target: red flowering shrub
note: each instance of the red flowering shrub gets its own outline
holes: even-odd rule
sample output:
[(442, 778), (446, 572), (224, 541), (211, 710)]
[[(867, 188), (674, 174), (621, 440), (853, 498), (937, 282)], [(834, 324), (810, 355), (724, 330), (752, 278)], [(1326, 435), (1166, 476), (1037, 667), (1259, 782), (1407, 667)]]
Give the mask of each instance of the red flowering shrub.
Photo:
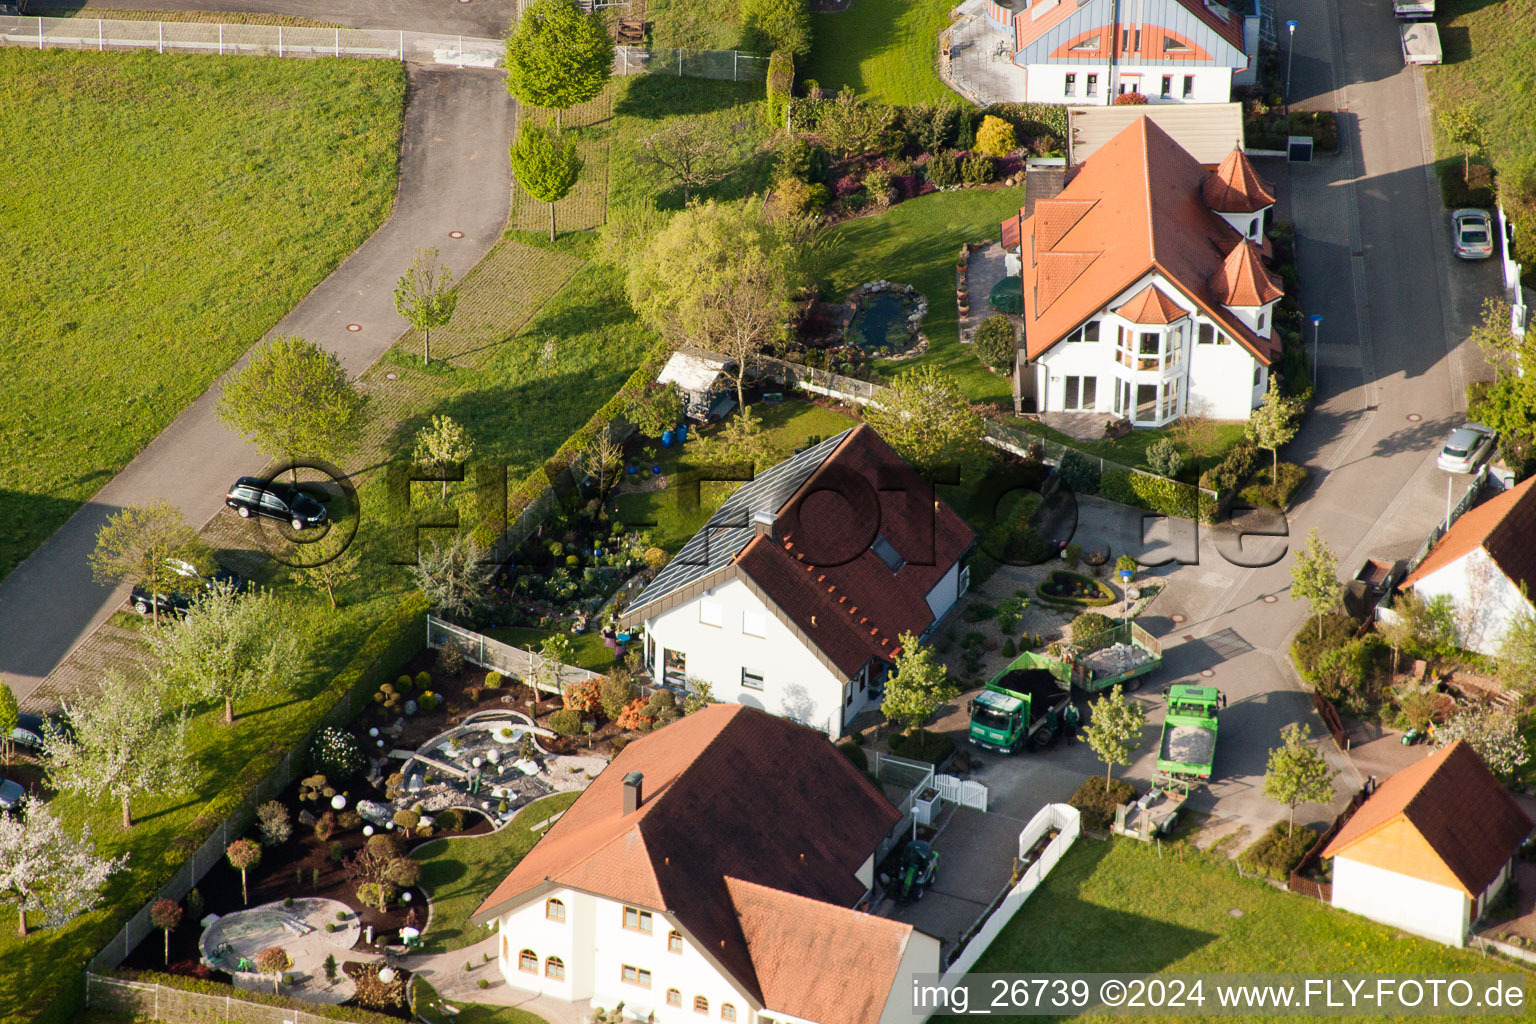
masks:
[(595, 679), (581, 682), (568, 684), (563, 688), (562, 696), (564, 708), (576, 711), (583, 714), (594, 712), (601, 706), (598, 683)]

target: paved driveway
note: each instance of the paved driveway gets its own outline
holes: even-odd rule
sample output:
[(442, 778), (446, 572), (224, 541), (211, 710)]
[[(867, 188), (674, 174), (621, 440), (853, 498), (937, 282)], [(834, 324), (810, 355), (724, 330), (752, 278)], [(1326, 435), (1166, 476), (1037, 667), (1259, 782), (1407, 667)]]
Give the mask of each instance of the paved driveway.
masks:
[(91, 7), (107, 10), (142, 10), (147, 8), (170, 12), (232, 12), (300, 17), (324, 23), (357, 28), (398, 29), (499, 38), (505, 35), (518, 7), (517, 0), (392, 0), (383, 4), (359, 0), (192, 0), (157, 0), (150, 6), (142, 0), (92, 0)]
[(1018, 849), (1018, 836), (1028, 822), (1000, 813), (979, 811), (965, 807), (955, 807), (932, 844), (940, 857), (936, 884), (918, 901), (895, 906), (888, 916), (909, 924), (943, 941), (945, 949), (951, 948), (1009, 885)]
[[(457, 277), (469, 269), (488, 251), (502, 232), (509, 206), (508, 152), (514, 109), (499, 72), (411, 66), (399, 185), (393, 211), (387, 222), (273, 329), (272, 335), (300, 335), (335, 352), (352, 375), (362, 373), (406, 327), (393, 308), (392, 289), (419, 247), (436, 246)], [(176, 505), (191, 524), (202, 524), (217, 512), (229, 483), (240, 474), (258, 472), (267, 461), (221, 423), (214, 413), (221, 385), (215, 384), (0, 584), (0, 671), (23, 701), (66, 654), (123, 603), (127, 588), (114, 590), (92, 583), (87, 563), (97, 532), (108, 516), (129, 504), (164, 499)], [(347, 324), (361, 324), (362, 331), (348, 332)]]

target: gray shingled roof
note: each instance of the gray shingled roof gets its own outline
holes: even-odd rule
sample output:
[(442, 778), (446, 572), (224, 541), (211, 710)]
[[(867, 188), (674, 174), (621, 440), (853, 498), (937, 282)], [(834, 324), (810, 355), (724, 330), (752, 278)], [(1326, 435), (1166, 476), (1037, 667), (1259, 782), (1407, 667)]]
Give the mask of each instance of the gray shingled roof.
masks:
[(778, 513), (808, 479), (834, 452), (851, 431), (844, 431), (772, 467), (737, 489), (697, 534), (688, 541), (673, 559), (628, 608), (626, 617), (633, 616), (647, 605), (660, 600), (706, 575), (727, 565), (752, 539), (755, 533), (753, 517), (756, 512)]

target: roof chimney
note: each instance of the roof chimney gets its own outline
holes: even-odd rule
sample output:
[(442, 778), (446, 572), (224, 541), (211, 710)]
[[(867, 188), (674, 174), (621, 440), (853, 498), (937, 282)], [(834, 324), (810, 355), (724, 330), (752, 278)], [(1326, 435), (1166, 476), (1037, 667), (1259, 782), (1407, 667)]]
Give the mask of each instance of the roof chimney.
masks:
[(642, 790), (643, 776), (641, 772), (635, 771), (623, 776), (623, 812), (626, 816), (632, 814), (638, 810), (642, 801)]
[(767, 536), (771, 539), (776, 539), (776, 526), (777, 514), (769, 511), (760, 510), (753, 513), (753, 522), (754, 536)]

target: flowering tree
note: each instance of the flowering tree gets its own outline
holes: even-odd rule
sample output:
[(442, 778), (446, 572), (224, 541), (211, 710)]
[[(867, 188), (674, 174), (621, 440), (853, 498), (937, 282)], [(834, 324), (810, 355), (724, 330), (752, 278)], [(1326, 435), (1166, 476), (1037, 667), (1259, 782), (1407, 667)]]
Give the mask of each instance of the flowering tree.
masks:
[(1466, 740), (1494, 775), (1507, 777), (1530, 760), (1530, 750), (1521, 732), (1515, 715), (1490, 703), (1479, 703), (1460, 708), (1434, 731), (1434, 744), (1439, 749), (1461, 739)]
[(247, 870), (259, 865), (262, 855), (262, 847), (250, 839), (239, 839), (230, 844), (226, 851), (226, 856), (231, 866), (240, 871), (242, 882), (242, 897), (244, 903), (249, 904), (247, 881)]
[(83, 828), (78, 839), (68, 834), (46, 805), (25, 797), (14, 811), (0, 816), (0, 901), (17, 907), (19, 936), (27, 936), (27, 912), (41, 911), (47, 926), (56, 927), (95, 907), (106, 878), (124, 866), (127, 855), (109, 861), (96, 856), (89, 828)]
[(289, 954), (281, 947), (270, 947), (257, 953), (253, 960), (254, 964), (260, 973), (274, 975), (274, 992), (280, 994), (280, 985), (283, 974), (292, 966), (293, 962)]
[(57, 788), (76, 792), (89, 800), (106, 794), (120, 802), (124, 829), (132, 827), (130, 803), (135, 796), (171, 794), (190, 787), (193, 775), (191, 758), (187, 748), (185, 715), (172, 715), (165, 709), (159, 688), (131, 686), (119, 676), (109, 674), (98, 697), (64, 702), (64, 710), (72, 725), (73, 733), (66, 733), (51, 724), (45, 724), (43, 758), (51, 781)]
[(164, 936), (164, 959), (167, 966), (169, 963), (169, 933), (178, 926), (183, 915), (183, 909), (177, 901), (165, 897), (154, 902), (150, 908), (150, 919), (152, 926), (162, 931)]

